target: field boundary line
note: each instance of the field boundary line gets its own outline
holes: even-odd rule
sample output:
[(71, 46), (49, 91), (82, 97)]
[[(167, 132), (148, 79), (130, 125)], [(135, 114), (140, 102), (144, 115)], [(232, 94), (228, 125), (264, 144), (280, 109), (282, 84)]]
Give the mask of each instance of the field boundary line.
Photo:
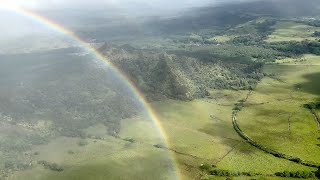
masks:
[[(238, 112), (242, 111), (240, 110), (234, 110), (232, 116), (232, 121), (233, 127), (240, 137), (246, 141), (246, 142), (255, 147), (263, 151), (276, 157), (284, 159), (306, 166), (311, 167), (320, 168), (320, 163), (318, 163), (310, 161), (306, 161), (299, 158), (279, 152), (264, 146), (260, 144), (253, 140), (242, 131), (237, 122), (237, 118)], [(251, 94), (251, 92), (249, 92), (246, 99), (246, 101)]]

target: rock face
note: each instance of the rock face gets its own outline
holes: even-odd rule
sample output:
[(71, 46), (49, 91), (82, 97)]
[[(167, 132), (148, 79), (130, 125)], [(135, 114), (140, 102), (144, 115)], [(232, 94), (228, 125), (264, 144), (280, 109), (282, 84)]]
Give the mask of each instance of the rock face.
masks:
[(248, 89), (255, 85), (257, 81), (261, 78), (262, 74), (260, 73), (261, 67), (253, 62), (247, 64), (234, 62), (228, 63), (219, 60), (209, 61), (204, 61), (185, 55), (181, 55), (169, 54), (162, 52), (143, 51), (124, 46), (120, 47), (106, 45), (99, 49), (113, 62), (114, 66), (115, 65), (127, 75), (130, 79), (146, 96), (148, 100), (158, 100), (167, 98), (171, 99), (188, 100), (204, 97), (209, 95), (209, 89)]

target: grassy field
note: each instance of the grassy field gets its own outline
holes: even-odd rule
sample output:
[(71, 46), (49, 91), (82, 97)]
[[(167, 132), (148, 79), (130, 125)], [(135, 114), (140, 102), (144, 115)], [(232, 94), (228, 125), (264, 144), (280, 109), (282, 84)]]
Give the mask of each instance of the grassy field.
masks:
[[(35, 147), (31, 153), (38, 152), (36, 160), (45, 160), (57, 163), (66, 169), (62, 172), (54, 172), (37, 165), (32, 169), (12, 174), (9, 180), (31, 179), (40, 180), (66, 179), (70, 180), (93, 179), (155, 179), (174, 179), (172, 168), (172, 163), (169, 156), (172, 154), (179, 168), (181, 179), (193, 179), (202, 175), (198, 165), (205, 163), (216, 164), (219, 169), (236, 171), (257, 172), (265, 174), (272, 174), (279, 171), (290, 170), (311, 170), (313, 169), (273, 157), (243, 142), (233, 129), (231, 122), (232, 107), (235, 102), (246, 97), (247, 91), (236, 91), (226, 90), (224, 91), (212, 91), (210, 98), (197, 100), (190, 102), (175, 101), (171, 100), (159, 102), (152, 104), (155, 109), (168, 137), (170, 150), (156, 148), (152, 145), (161, 143), (161, 139), (152, 123), (140, 117), (124, 120), (122, 124), (120, 138), (134, 139), (134, 143), (108, 136), (101, 124), (88, 128), (86, 133), (103, 138), (99, 140), (88, 139), (88, 146), (78, 146), (79, 139), (69, 138), (59, 138), (46, 145)], [(239, 177), (233, 179), (248, 179), (245, 177)], [(226, 179), (216, 177), (212, 179)], [(257, 179), (264, 179), (263, 177), (257, 177)], [(278, 179), (268, 177), (266, 179)]]
[[(193, 179), (200, 173), (198, 168), (200, 164), (207, 162), (209, 163), (213, 163), (229, 152), (234, 144), (238, 142), (238, 137), (233, 131), (232, 127), (229, 125), (228, 121), (231, 111), (231, 107), (227, 108), (214, 104), (214, 102), (207, 102), (200, 100), (190, 102), (180, 102), (176, 101), (162, 102), (155, 104), (155, 109), (157, 110), (165, 128), (169, 139), (170, 148), (180, 153), (175, 153), (175, 158), (177, 159), (181, 173), (184, 179)], [(212, 119), (209, 115), (215, 116)]]
[[(187, 102), (183, 101), (165, 100), (153, 103), (152, 105), (160, 120), (168, 139), (168, 149), (153, 146), (164, 144), (153, 122), (142, 116), (126, 119), (121, 122), (119, 137), (110, 136), (106, 126), (102, 124), (94, 124), (90, 127), (82, 131), (91, 138), (83, 139), (60, 137), (40, 146), (33, 146), (32, 150), (21, 154), (25, 159), (30, 157), (31, 169), (13, 173), (8, 179), (13, 180), (22, 180), (26, 179), (39, 180), (52, 180), (59, 179), (63, 180), (112, 179), (175, 179), (174, 168), (175, 164), (179, 168), (181, 179), (194, 179), (201, 176), (200, 165), (204, 163), (216, 164), (218, 169), (246, 172), (255, 172), (265, 174), (273, 174), (280, 171), (314, 170), (314, 169), (276, 158), (257, 149), (245, 143), (233, 129), (231, 121), (232, 109), (237, 102), (247, 96), (249, 91), (213, 90), (210, 97)], [(265, 71), (271, 77), (264, 78), (247, 103), (245, 108), (239, 115), (239, 124), (248, 135), (259, 142), (284, 153), (305, 159), (319, 162), (319, 139), (320, 135), (317, 129), (317, 125), (310, 112), (301, 106), (305, 103), (312, 102), (319, 99), (320, 87), (315, 85), (320, 83), (319, 57), (311, 55), (306, 55), (300, 59), (283, 60), (266, 66)], [(36, 163), (41, 159), (52, 163), (56, 163), (64, 168), (64, 172), (57, 172), (44, 168)], [(44, 120), (37, 123), (34, 128), (44, 132), (53, 127), (49, 120)], [(290, 122), (290, 130), (288, 126), (288, 118)]]
[(243, 131), (250, 137), (260, 143), (270, 148), (286, 154), (298, 157), (305, 160), (311, 161), (320, 162), (320, 155), (319, 141), (320, 133), (313, 117), (309, 110), (303, 108), (303, 104), (319, 100), (320, 93), (320, 89), (318, 85), (320, 82), (320, 65), (319, 67), (320, 57), (311, 55), (306, 55), (303, 57), (304, 61), (284, 63), (280, 65), (269, 65), (265, 67), (265, 72), (274, 76), (265, 78), (258, 86), (257, 89), (249, 98), (243, 110), (239, 113), (238, 122)]
[[(295, 179), (302, 179), (300, 178), (287, 178), (279, 177), (275, 177), (267, 176), (269, 177), (261, 176), (254, 176), (252, 177), (233, 177), (230, 179), (237, 180), (253, 180), (251, 179), (258, 180), (281, 180), (292, 179), (290, 180)], [(226, 177), (209, 176), (203, 179), (207, 180), (226, 180)]]
[(302, 41), (306, 39), (310, 40), (314, 40), (317, 38), (312, 36), (313, 33), (320, 30), (320, 28), (306, 25), (292, 22), (280, 22), (276, 24), (274, 28), (276, 29), (268, 38), (266, 41), (269, 42), (274, 42), (293, 41)]
[(241, 140), (235, 132), (231, 124), (231, 115), (233, 103), (240, 99), (246, 97), (247, 91), (212, 91), (212, 99), (204, 99), (191, 102), (180, 102), (176, 101), (160, 102), (153, 106), (157, 109), (165, 129), (171, 129), (167, 131), (170, 143), (170, 148), (180, 152), (174, 154), (179, 164), (180, 172), (184, 175), (182, 179), (193, 179), (197, 177), (199, 162), (215, 163), (219, 169), (224, 169), (233, 171), (254, 172), (259, 172), (265, 174), (272, 174), (279, 171), (289, 170), (293, 171), (304, 170), (315, 170), (297, 164), (276, 158), (252, 147)]
[(80, 140), (71, 138), (59, 138), (44, 146), (35, 147), (34, 151), (40, 154), (35, 158), (39, 160), (45, 160), (49, 162), (53, 162), (63, 166), (65, 171), (61, 172), (57, 172), (46, 169), (39, 165), (35, 165), (32, 169), (15, 173), (8, 179), (13, 179), (54, 180), (58, 179), (63, 180), (67, 180), (110, 179), (175, 179), (175, 173), (169, 169), (172, 169), (172, 164), (166, 150), (155, 148), (151, 145), (136, 143), (132, 143), (110, 137), (103, 140), (88, 140), (88, 145), (84, 146), (80, 146), (76, 143)]

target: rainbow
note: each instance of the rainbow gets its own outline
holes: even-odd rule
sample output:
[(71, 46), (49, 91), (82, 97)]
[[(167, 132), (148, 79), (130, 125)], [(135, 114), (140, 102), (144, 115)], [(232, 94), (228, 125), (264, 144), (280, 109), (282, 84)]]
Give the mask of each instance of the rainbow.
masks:
[[(146, 100), (144, 96), (137, 88), (127, 76), (109, 60), (107, 58), (88, 43), (70, 30), (42, 16), (30, 10), (20, 7), (16, 5), (3, 2), (0, 0), (0, 6), (4, 5), (5, 9), (15, 13), (19, 15), (30, 19), (53, 30), (66, 36), (75, 41), (78, 45), (89, 53), (93, 55), (96, 59), (101, 61), (109, 67), (111, 67), (110, 69), (122, 79), (134, 94), (138, 100), (145, 109), (148, 115), (158, 130), (167, 146), (169, 145), (168, 138), (159, 119), (150, 104)], [(181, 179), (180, 174), (178, 170), (177, 163), (172, 152), (168, 152), (171, 154), (170, 157), (174, 167), (175, 179)]]

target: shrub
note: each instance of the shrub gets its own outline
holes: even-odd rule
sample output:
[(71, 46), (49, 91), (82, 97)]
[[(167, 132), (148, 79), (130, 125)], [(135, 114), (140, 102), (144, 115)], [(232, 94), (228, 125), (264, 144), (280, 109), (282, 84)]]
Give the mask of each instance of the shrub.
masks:
[(88, 141), (86, 139), (82, 139), (78, 141), (78, 145), (80, 146), (84, 146), (88, 145)]
[(75, 152), (71, 150), (68, 150), (68, 154), (74, 154)]
[(315, 172), (315, 176), (318, 178), (320, 178), (320, 168), (317, 168), (319, 169)]
[(132, 138), (126, 138), (122, 140), (132, 143), (134, 143), (136, 141)]
[(236, 111), (241, 111), (242, 107), (242, 106), (237, 105), (232, 109)]
[(20, 170), (24, 170), (28, 168), (30, 166), (28, 164), (24, 163), (18, 163), (17, 165), (17, 169)]
[(236, 176), (254, 176), (259, 175), (258, 173), (250, 172), (238, 172), (226, 170), (215, 169), (214, 167), (215, 167), (214, 165), (204, 164), (203, 163), (200, 167), (200, 169), (205, 170), (211, 175), (218, 176), (225, 176), (229, 177)]
[(309, 178), (313, 178), (317, 175), (313, 172), (301, 171), (292, 172), (286, 171), (282, 172), (279, 172), (275, 173), (276, 176), (283, 177), (300, 178), (304, 178), (305, 179)]
[(308, 109), (319, 109), (320, 107), (320, 102), (310, 102), (312, 103), (304, 104), (303, 106)]
[(211, 170), (212, 166), (212, 165), (205, 163), (207, 164), (202, 164), (200, 165), (200, 169), (204, 171), (208, 171)]
[(162, 149), (166, 148), (164, 145), (160, 144), (155, 144), (157, 145), (152, 145), (157, 148)]
[(42, 165), (44, 168), (49, 169), (53, 171), (57, 171), (59, 172), (64, 170), (64, 168), (55, 163), (51, 163), (43, 160), (39, 161), (38, 160), (38, 164)]
[(315, 31), (313, 34), (314, 37), (320, 37), (320, 32), (319, 31)]

